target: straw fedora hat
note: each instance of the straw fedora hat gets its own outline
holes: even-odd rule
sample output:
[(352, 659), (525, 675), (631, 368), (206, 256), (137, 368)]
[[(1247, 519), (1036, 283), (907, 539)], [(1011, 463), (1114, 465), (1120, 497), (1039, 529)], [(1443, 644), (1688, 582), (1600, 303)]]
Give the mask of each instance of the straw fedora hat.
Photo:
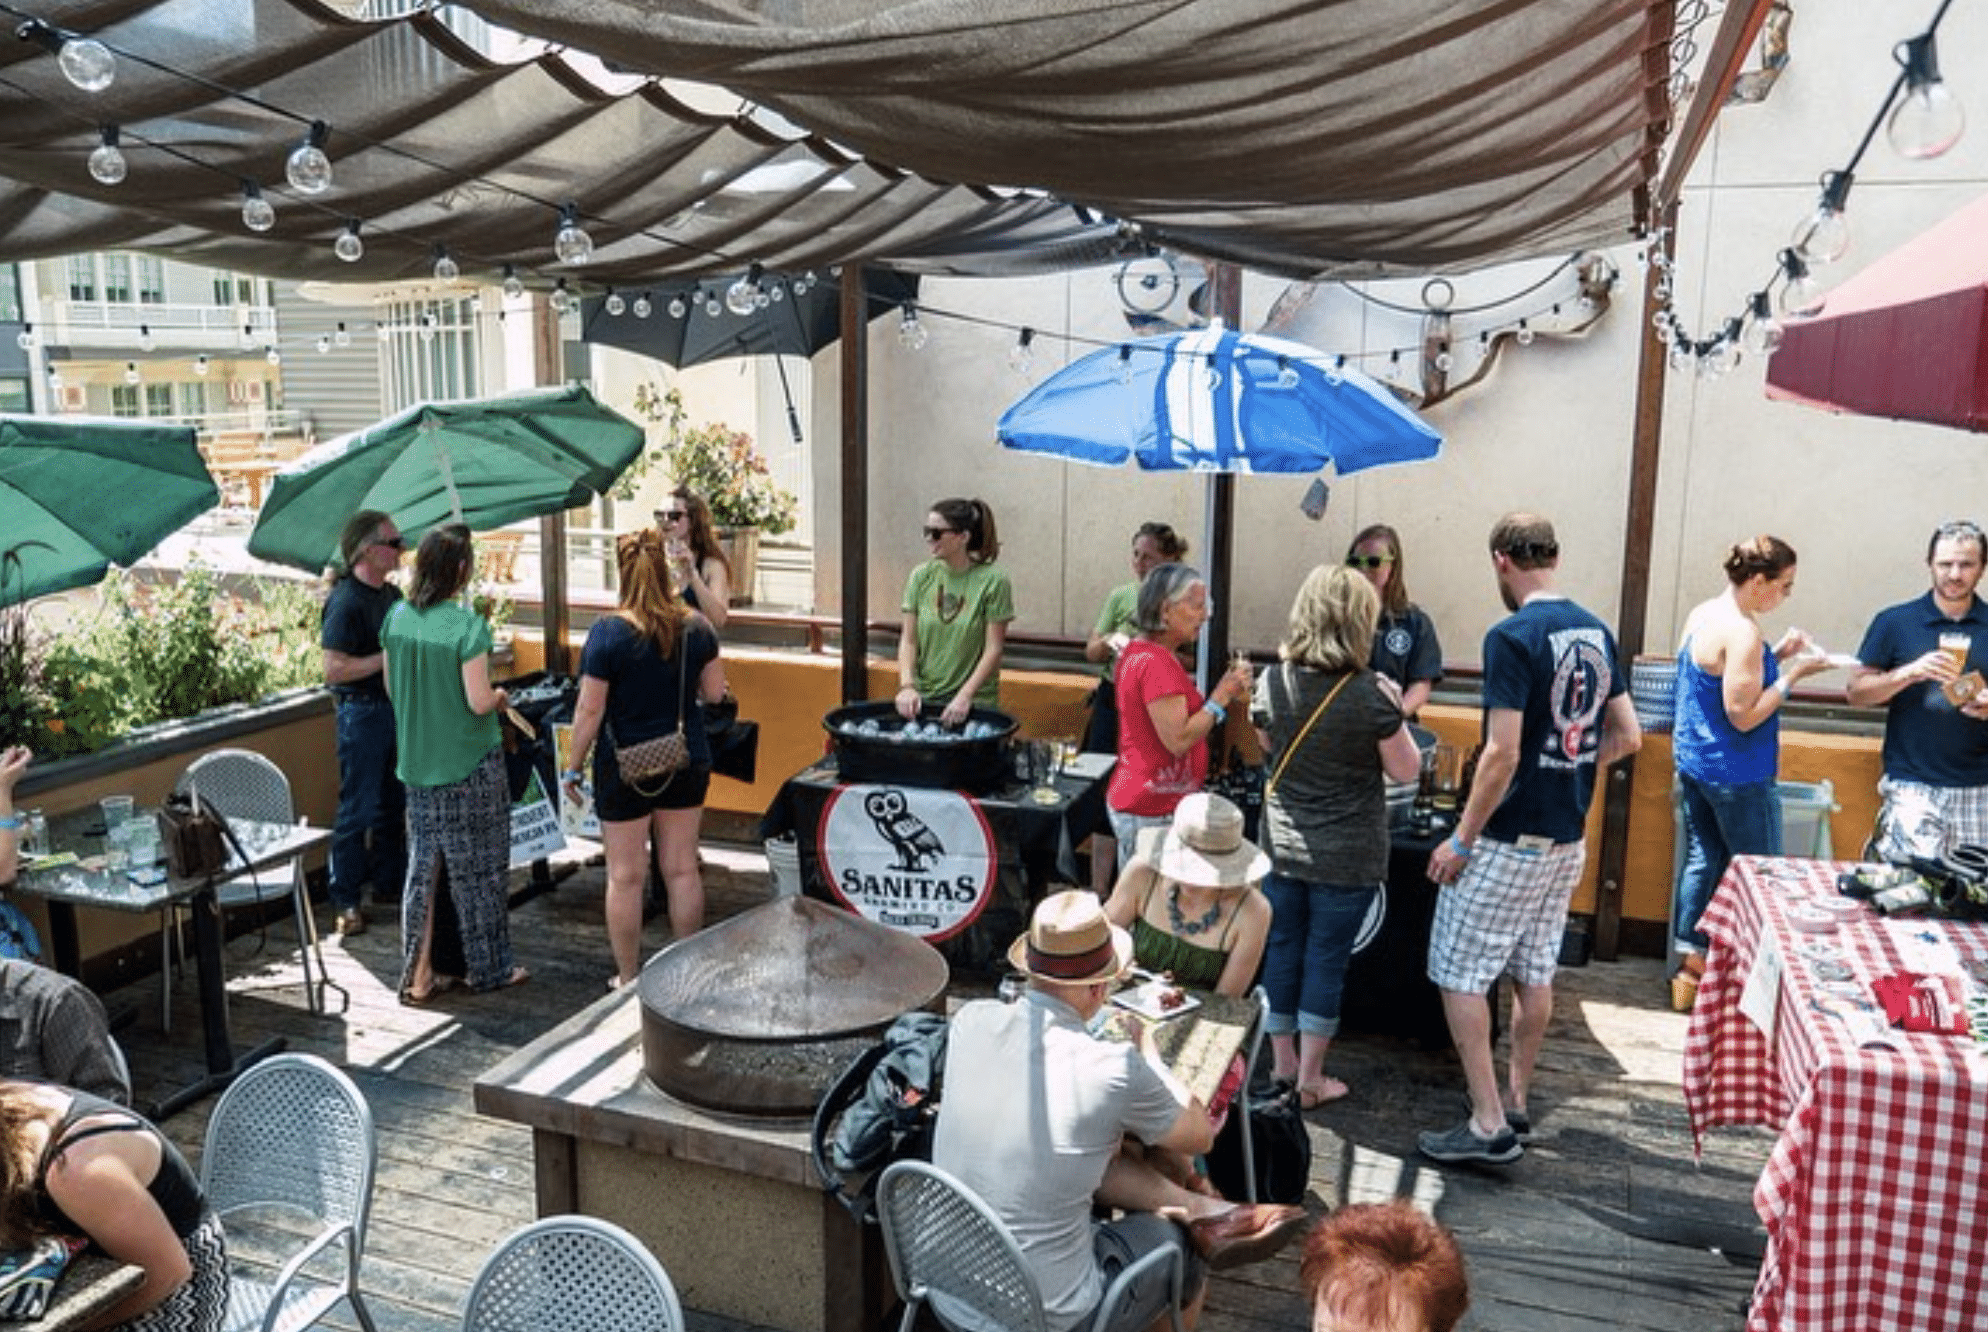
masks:
[(1067, 890), (1046, 897), (1033, 911), (1028, 932), (1013, 943), (1008, 954), (1009, 965), (1031, 977), (1063, 984), (1089, 984), (1116, 978), (1131, 965), (1134, 950), (1129, 932), (1108, 922), (1097, 894), (1087, 890)]
[(1266, 854), (1243, 836), (1244, 818), (1239, 808), (1225, 797), (1203, 792), (1184, 796), (1176, 808), (1170, 827), (1142, 829), (1137, 845), (1138, 856), (1154, 866), (1163, 877), (1188, 886), (1216, 889), (1249, 888), (1265, 877), (1272, 866)]

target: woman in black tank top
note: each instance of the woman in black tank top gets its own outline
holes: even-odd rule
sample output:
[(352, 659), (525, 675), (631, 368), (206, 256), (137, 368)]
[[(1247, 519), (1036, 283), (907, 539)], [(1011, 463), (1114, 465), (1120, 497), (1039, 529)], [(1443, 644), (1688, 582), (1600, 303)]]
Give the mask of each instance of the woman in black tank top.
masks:
[(225, 1320), (227, 1287), (225, 1247), (220, 1224), (200, 1193), (196, 1175), (177, 1149), (147, 1120), (109, 1101), (50, 1084), (0, 1080), (0, 1246), (20, 1249), (45, 1234), (82, 1235), (111, 1257), (143, 1267), (146, 1278), (139, 1288), (83, 1330), (117, 1327), (142, 1332), (218, 1332)]

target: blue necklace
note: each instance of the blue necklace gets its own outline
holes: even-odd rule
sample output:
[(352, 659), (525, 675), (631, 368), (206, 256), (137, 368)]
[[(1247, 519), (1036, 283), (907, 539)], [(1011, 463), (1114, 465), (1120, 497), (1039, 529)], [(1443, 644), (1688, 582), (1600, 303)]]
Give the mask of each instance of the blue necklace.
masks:
[(1205, 914), (1193, 921), (1186, 919), (1181, 910), (1179, 899), (1180, 884), (1170, 884), (1167, 904), (1169, 924), (1173, 933), (1182, 937), (1199, 936), (1215, 926), (1221, 915), (1222, 902), (1218, 897)]

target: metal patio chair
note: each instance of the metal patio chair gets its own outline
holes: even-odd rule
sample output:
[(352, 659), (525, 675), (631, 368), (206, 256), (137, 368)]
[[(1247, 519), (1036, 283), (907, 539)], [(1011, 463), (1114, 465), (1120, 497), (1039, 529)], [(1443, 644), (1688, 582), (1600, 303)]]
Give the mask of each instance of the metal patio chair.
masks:
[[(978, 1196), (948, 1173), (926, 1163), (908, 1160), (894, 1163), (883, 1172), (877, 1195), (877, 1211), (894, 1284), (905, 1306), (898, 1332), (912, 1332), (921, 1306), (927, 1305), (950, 1332), (1048, 1332), (1041, 1292), (1009, 1229)], [(1150, 1270), (1165, 1268), (1169, 1279), (1172, 1332), (1182, 1332), (1179, 1310), (1183, 1275), (1182, 1252), (1176, 1247), (1157, 1250), (1125, 1268), (1107, 1285), (1095, 1315), (1086, 1319), (1086, 1326), (1107, 1326), (1132, 1281)]]
[(682, 1332), (686, 1324), (675, 1288), (659, 1261), (638, 1239), (617, 1225), (589, 1216), (561, 1215), (541, 1219), (511, 1234), (487, 1257), (476, 1276), (463, 1313), (463, 1332)]
[(238, 1076), (220, 1097), (210, 1120), (201, 1159), (201, 1190), (220, 1216), (229, 1236), (229, 1301), (224, 1332), (294, 1332), (318, 1322), (342, 1300), (348, 1300), (363, 1332), (377, 1332), (358, 1285), (374, 1183), (377, 1147), (373, 1117), (366, 1098), (345, 1074), (318, 1056), (285, 1052), (256, 1064)]

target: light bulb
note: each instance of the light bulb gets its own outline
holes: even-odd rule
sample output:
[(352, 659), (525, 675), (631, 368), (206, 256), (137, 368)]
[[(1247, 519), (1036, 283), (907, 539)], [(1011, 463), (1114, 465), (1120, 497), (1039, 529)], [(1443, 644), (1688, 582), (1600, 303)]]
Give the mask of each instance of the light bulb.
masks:
[(666, 309), (671, 318), (681, 319), (686, 315), (688, 307), (684, 299), (680, 296), (673, 296), (668, 303)]
[(1907, 90), (1900, 99), (1887, 121), (1887, 139), (1901, 155), (1913, 159), (1926, 159), (1942, 155), (1960, 138), (1965, 128), (1965, 108), (1942, 81)]
[(315, 348), (320, 355), (329, 354), (332, 348), (332, 341), (329, 334), (320, 334), (315, 341)]
[(349, 263), (356, 262), (363, 256), (364, 247), (359, 235), (359, 223), (356, 219), (348, 222), (346, 227), (337, 238), (334, 245), (334, 252), (339, 259)]
[(265, 353), (265, 359), (267, 363), (273, 366), (282, 364), (282, 354), (278, 347), (271, 345)]
[(1833, 262), (1841, 257), (1849, 247), (1849, 228), (1843, 213), (1825, 202), (1796, 226), (1791, 243), (1807, 262), (1812, 264)]
[(1779, 346), (1784, 334), (1781, 324), (1770, 316), (1766, 318), (1756, 318), (1749, 320), (1741, 336), (1742, 344), (1746, 351), (1757, 356), (1769, 355)]
[(1966, 126), (1964, 108), (1942, 81), (1938, 66), (1935, 35), (1930, 31), (1900, 44), (1894, 51), (1894, 58), (1903, 68), (1906, 88), (1887, 120), (1887, 137), (1896, 151), (1909, 158), (1922, 159), (1941, 155), (1957, 141)]
[(644, 292), (636, 297), (632, 304), (632, 312), (637, 319), (648, 319), (653, 311), (653, 303), (648, 293)]
[(141, 374), (135, 362), (127, 362), (123, 376), (124, 382), (128, 385), (135, 385), (141, 382)]
[(706, 315), (712, 318), (718, 318), (723, 314), (726, 308), (715, 293), (710, 293), (706, 295), (703, 308)]
[(88, 160), (88, 170), (93, 179), (104, 185), (117, 185), (127, 177), (128, 163), (118, 146), (119, 131), (117, 126), (107, 125), (102, 128), (100, 145), (90, 153)]
[(474, 292), (469, 299), (469, 307), (472, 314), (479, 315), (484, 312), (484, 298), (481, 292)]
[(565, 279), (561, 278), (557, 282), (553, 290), (548, 297), (548, 303), (553, 311), (560, 314), (566, 313), (570, 306), (571, 299)]
[(1114, 371), (1115, 381), (1121, 385), (1127, 385), (1132, 382), (1134, 375), (1131, 359), (1131, 349), (1129, 345), (1121, 345), (1118, 350), (1117, 361)]
[(754, 312), (758, 295), (757, 286), (746, 277), (740, 277), (729, 286), (725, 294), (724, 302), (727, 309), (737, 316), (748, 316)]
[(505, 297), (509, 299), (518, 299), (524, 295), (525, 287), (523, 282), (516, 272), (514, 265), (506, 264), (504, 267), (501, 288)]
[(604, 307), (608, 315), (618, 317), (625, 313), (627, 306), (626, 299), (611, 288), (604, 302)]
[(18, 348), (24, 351), (32, 350), (36, 341), (32, 324), (24, 325), (16, 337), (16, 343)]
[(1711, 354), (1707, 359), (1714, 363), (1717, 375), (1723, 375), (1737, 369), (1742, 360), (1739, 344), (1730, 337), (1721, 337), (1715, 344)]
[(388, 343), (391, 339), (393, 330), (390, 325), (382, 322), (375, 325), (377, 340), (381, 343)]
[(1669, 346), (1675, 339), (1675, 332), (1667, 316), (1668, 312), (1660, 311), (1654, 321), (1654, 336), (1661, 345)]
[(63, 379), (58, 368), (54, 365), (48, 366), (47, 381), (50, 391), (59, 391), (63, 384)]
[(433, 280), (445, 284), (454, 284), (460, 279), (461, 273), (460, 267), (446, 248), (438, 245), (435, 249), (435, 256), (432, 270)]
[(92, 93), (100, 92), (109, 87), (115, 79), (116, 63), (113, 54), (103, 43), (92, 38), (69, 37), (61, 46), (57, 59), (62, 73), (77, 89)]
[(569, 203), (562, 208), (560, 224), (554, 238), (554, 251), (559, 262), (572, 265), (584, 265), (593, 258), (594, 244), (588, 233), (580, 226), (576, 204)]
[(1784, 314), (1795, 317), (1812, 316), (1820, 311), (1824, 303), (1826, 294), (1822, 285), (1810, 274), (1804, 272), (1797, 276), (1792, 276), (1781, 289), (1778, 297), (1780, 308)]
[(420, 317), (417, 327), (417, 335), (424, 344), (432, 341), (436, 334), (439, 322), (433, 313), (423, 313)]
[(1535, 334), (1526, 320), (1521, 320), (1518, 325), (1516, 336), (1516, 341), (1521, 345), (1531, 345), (1535, 338)]
[(1031, 347), (1034, 335), (1034, 329), (1025, 327), (1019, 331), (1016, 343), (1011, 347), (1007, 355), (1007, 363), (1014, 372), (1025, 377), (1029, 375), (1033, 366), (1033, 355)]
[(195, 375), (202, 377), (207, 376), (211, 368), (209, 359), (206, 354), (201, 354), (196, 357), (193, 368)]
[(771, 299), (767, 291), (763, 287), (755, 290), (753, 297), (753, 307), (755, 311), (762, 311), (770, 307)]
[(140, 324), (138, 345), (141, 351), (150, 352), (156, 349), (156, 341), (148, 325)]
[(322, 148), (328, 134), (328, 128), (323, 121), (313, 121), (302, 143), (289, 154), (285, 166), (286, 178), (292, 187), (305, 194), (314, 195), (324, 193), (332, 183), (332, 164)]
[(334, 345), (340, 348), (349, 347), (351, 343), (351, 336), (344, 321), (340, 321), (336, 326), (332, 339)]
[(929, 335), (919, 318), (915, 306), (907, 305), (902, 309), (897, 335), (900, 346), (908, 351), (917, 352), (927, 345)]
[(241, 213), (243, 223), (249, 230), (260, 233), (271, 230), (277, 221), (274, 208), (262, 195), (258, 185), (251, 181), (244, 181), (242, 187), (243, 199)]
[(761, 290), (763, 295), (770, 303), (779, 303), (785, 298), (785, 288), (777, 283)]
[(1696, 356), (1687, 340), (1679, 339), (1673, 342), (1668, 355), (1669, 366), (1672, 371), (1682, 373), (1692, 369)]

